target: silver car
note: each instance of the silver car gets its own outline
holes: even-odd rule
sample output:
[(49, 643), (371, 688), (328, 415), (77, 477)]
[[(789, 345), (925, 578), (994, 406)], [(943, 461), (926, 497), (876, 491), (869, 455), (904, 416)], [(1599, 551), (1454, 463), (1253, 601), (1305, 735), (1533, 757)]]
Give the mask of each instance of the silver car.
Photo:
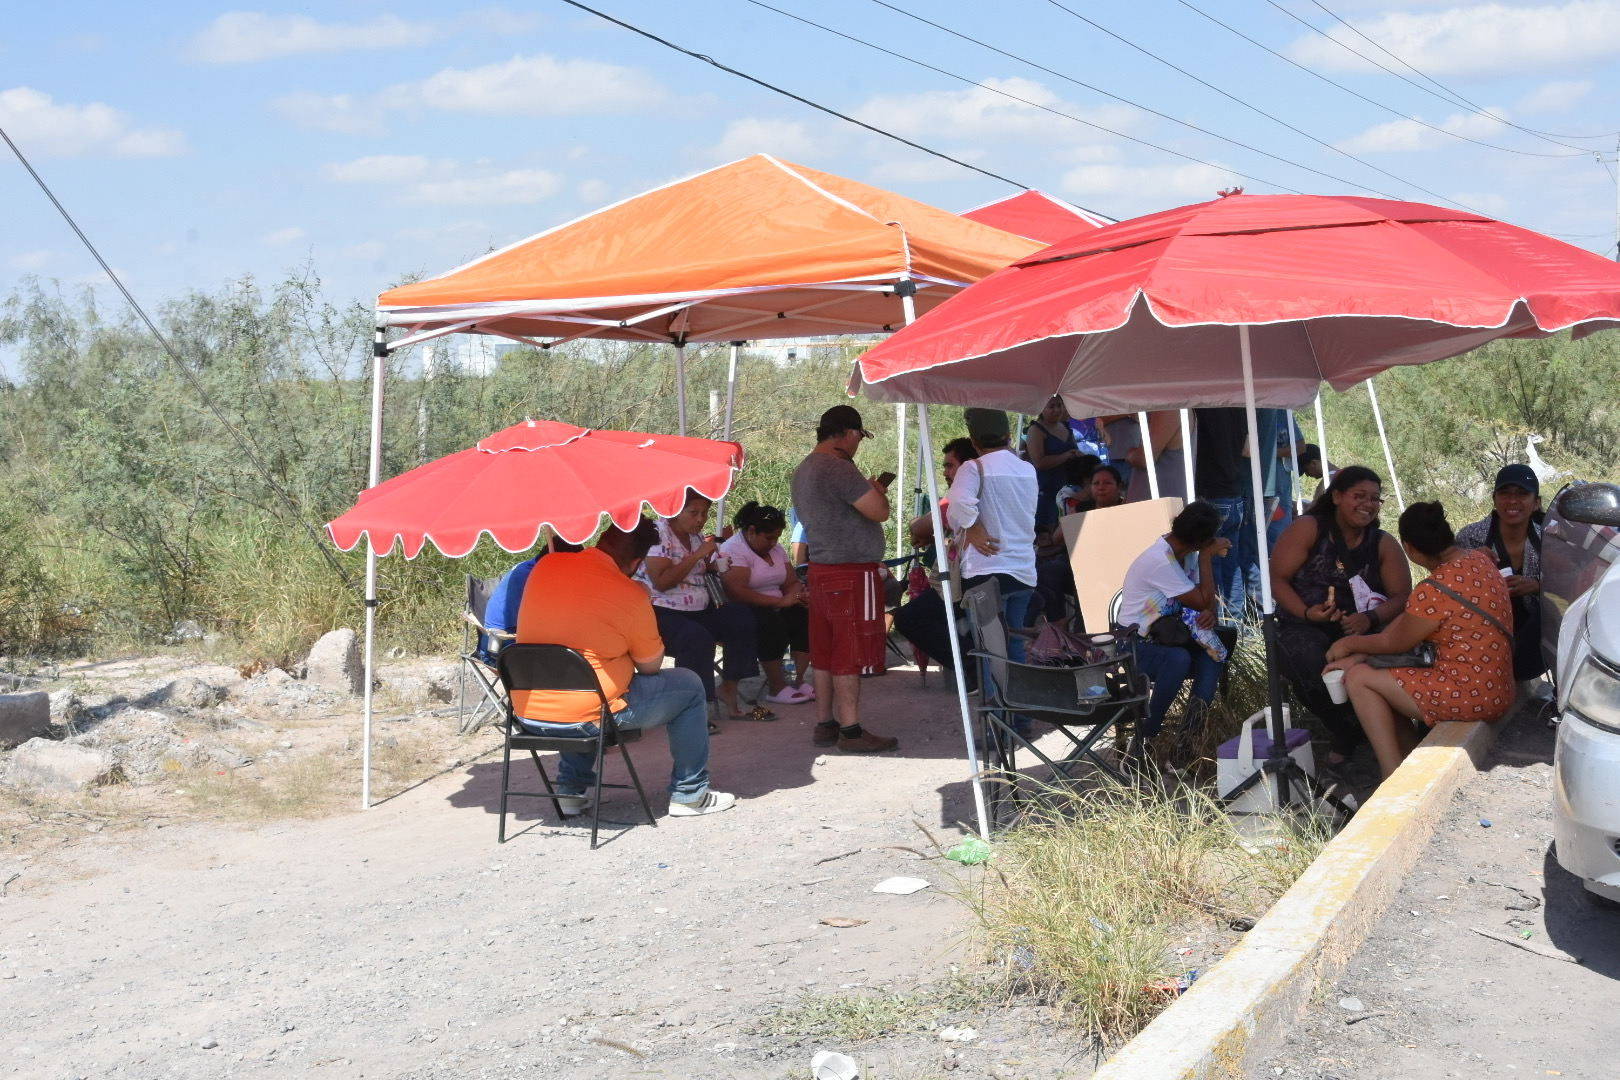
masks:
[(1582, 879), (1587, 891), (1620, 903), (1620, 487), (1608, 484), (1574, 484), (1560, 491), (1550, 506), (1544, 526), (1542, 560), (1543, 646), (1556, 687), (1559, 725), (1555, 757), (1555, 856), (1560, 866)]

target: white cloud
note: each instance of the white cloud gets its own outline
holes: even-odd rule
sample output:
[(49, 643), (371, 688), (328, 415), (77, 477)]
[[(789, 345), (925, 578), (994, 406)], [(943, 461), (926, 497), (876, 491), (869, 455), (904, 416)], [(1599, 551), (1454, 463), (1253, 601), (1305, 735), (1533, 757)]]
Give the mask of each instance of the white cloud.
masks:
[(303, 239), (307, 236), (307, 231), (300, 227), (288, 227), (265, 234), (263, 238), (264, 243), (273, 246), (282, 246), (293, 243)]
[(576, 195), (581, 201), (592, 204), (604, 204), (608, 201), (609, 191), (608, 185), (602, 180), (593, 178), (580, 182), (576, 188)]
[(374, 155), (360, 158), (350, 162), (326, 164), (321, 171), (324, 179), (340, 183), (400, 183), (420, 178), (428, 171), (430, 162), (422, 155)]
[(827, 141), (813, 134), (806, 123), (769, 118), (745, 117), (729, 123), (718, 143), (706, 153), (715, 160), (732, 161), (762, 152), (793, 160), (802, 161), (818, 157)]
[(991, 78), (977, 86), (958, 91), (929, 91), (920, 93), (876, 96), (855, 110), (855, 117), (910, 137), (936, 136), (1002, 141), (1042, 139), (1065, 143), (1092, 142), (1107, 136), (1048, 109), (1117, 129), (1132, 123), (1139, 114), (1126, 106), (1084, 107), (1067, 102), (1040, 82), (1016, 77), (1003, 79)]
[(55, 254), (51, 249), (39, 249), (32, 251), (19, 253), (8, 258), (7, 265), (11, 269), (26, 272), (33, 272), (43, 268), (54, 258)]
[(1521, 111), (1533, 113), (1553, 113), (1567, 110), (1588, 96), (1594, 87), (1592, 80), (1562, 80), (1544, 83), (1522, 99), (1518, 106)]
[(432, 23), (412, 23), (387, 14), (358, 24), (321, 23), (306, 15), (272, 15), (254, 12), (230, 12), (221, 15), (191, 42), (191, 58), (209, 64), (238, 64), (287, 56), (369, 49), (398, 49), (421, 45), (441, 35), (439, 29)]
[[(1420, 13), (1392, 12), (1365, 22), (1357, 20), (1358, 29), (1398, 57), (1432, 75), (1480, 75), (1563, 69), (1620, 55), (1620, 0), (1575, 0), (1558, 6), (1517, 7), (1494, 3)], [(1334, 41), (1312, 33), (1296, 39), (1287, 50), (1295, 60), (1318, 67), (1341, 70), (1370, 70), (1370, 64), (1356, 54), (1393, 66), (1391, 60), (1345, 26), (1336, 25), (1328, 31)]]
[(558, 60), (547, 55), (529, 57), (515, 56), (511, 60), (469, 69), (446, 68), (419, 84), (405, 84), (384, 93), (401, 102), (416, 100), (426, 107), (445, 111), (530, 116), (548, 116), (635, 111), (657, 104), (667, 96), (663, 87), (646, 72), (595, 60), (579, 59)]
[(121, 158), (167, 157), (186, 153), (188, 149), (183, 133), (172, 128), (134, 127), (126, 114), (106, 104), (94, 103), (84, 105), (56, 104), (49, 94), (26, 87), (17, 87), (0, 92), (0, 123), (26, 153), (39, 157), (107, 156)]
[(546, 170), (532, 168), (511, 170), (491, 175), (424, 181), (410, 185), (403, 194), (403, 202), (455, 205), (486, 205), (531, 203), (543, 201), (556, 194), (562, 186), (562, 178)]
[(300, 92), (273, 99), (270, 108), (298, 127), (313, 128), (348, 134), (380, 134), (385, 126), (383, 111), (373, 100), (350, 94), (327, 95), (305, 92)]
[(1060, 192), (1078, 198), (1111, 196), (1128, 201), (1137, 207), (1160, 208), (1214, 198), (1218, 191), (1242, 183), (1237, 175), (1223, 168), (1192, 163), (1161, 166), (1133, 166), (1116, 163), (1091, 163), (1076, 166), (1065, 173), (1060, 183)]
[[(1489, 116), (1471, 113), (1457, 113), (1430, 128), (1411, 120), (1397, 120), (1375, 126), (1351, 138), (1334, 144), (1339, 148), (1352, 153), (1377, 153), (1417, 151), (1455, 142), (1433, 128), (1476, 139), (1503, 132), (1506, 126), (1502, 121)], [(1506, 116), (1501, 110), (1490, 110), (1497, 115)]]

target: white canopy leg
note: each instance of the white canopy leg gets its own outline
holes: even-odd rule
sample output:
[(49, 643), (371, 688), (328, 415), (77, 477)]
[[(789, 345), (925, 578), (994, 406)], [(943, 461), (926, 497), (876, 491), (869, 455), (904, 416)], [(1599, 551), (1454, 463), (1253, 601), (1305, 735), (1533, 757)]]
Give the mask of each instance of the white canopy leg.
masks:
[(676, 344), (676, 388), (678, 415), (678, 435), (685, 436), (688, 432), (685, 359), (685, 344)]
[(1391, 447), (1386, 432), (1373, 379), (1369, 378), (1366, 383), (1390, 480), (1395, 492), (1398, 504), (1402, 512), (1407, 508), (1393, 459)]
[[(732, 435), (738, 359), (739, 349), (745, 342), (735, 341), (730, 343), (726, 394), (723, 423), (722, 440), (730, 442)], [(723, 529), (726, 522), (726, 507), (727, 495), (723, 494), (718, 503), (716, 511), (717, 529)]]
[[(989, 840), (990, 827), (974, 730), (973, 711), (969, 701), (954, 605), (957, 599), (952, 593), (948, 569), (947, 536), (941, 509), (937, 474), (932, 454), (933, 447), (929, 419), (930, 407), (925, 403), (918, 403), (919, 445), (931, 504), (930, 511), (935, 541), (936, 567), (941, 573), (943, 595), (960, 711), (963, 719), (965, 741), (971, 768), (970, 778), (980, 836)], [(915, 320), (914, 284), (904, 281), (896, 291), (901, 297), (907, 326)]]
[(1149, 418), (1147, 411), (1138, 412), (1138, 417), (1141, 434), (1141, 446), (1144, 455), (1149, 485), (1150, 498), (1156, 500), (1160, 497), (1160, 491)]
[(1289, 410), (1287, 414), (1287, 429), (1286, 436), (1288, 440), (1291, 463), (1291, 477), (1290, 494), (1293, 500), (1295, 517), (1304, 512), (1304, 502), (1303, 498), (1304, 484), (1300, 470), (1298, 452), (1298, 429), (1294, 410)]
[[(893, 490), (903, 499), (906, 489), (907, 425), (905, 403), (898, 403), (896, 407), (898, 438), (897, 455), (897, 475)], [(902, 558), (906, 541), (907, 524), (903, 510), (903, 504), (891, 500), (891, 504), (896, 507), (896, 527), (895, 558)]]
[(1186, 502), (1190, 503), (1195, 500), (1195, 469), (1194, 450), (1191, 432), (1190, 410), (1184, 408), (1179, 411), (1179, 421), (1184, 467)]
[[(1328, 451), (1325, 439), (1325, 423), (1323, 411), (1323, 401), (1319, 391), (1314, 405), (1315, 421), (1317, 430), (1322, 476), (1322, 481), (1325, 485), (1331, 477), (1329, 465)], [(1303, 488), (1303, 477), (1301, 481)]]
[[(377, 553), (374, 540), (368, 531), (367, 538), (365, 597), (364, 684), (363, 689), (362, 810), (369, 809), (371, 805), (371, 775), (373, 700), (373, 688), (375, 680), (375, 620), (377, 604)], [(382, 432), (383, 398), (387, 349), (384, 328), (376, 327), (374, 334), (373, 361), (373, 386), (368, 477), (368, 487), (376, 487), (380, 481), (380, 463)]]

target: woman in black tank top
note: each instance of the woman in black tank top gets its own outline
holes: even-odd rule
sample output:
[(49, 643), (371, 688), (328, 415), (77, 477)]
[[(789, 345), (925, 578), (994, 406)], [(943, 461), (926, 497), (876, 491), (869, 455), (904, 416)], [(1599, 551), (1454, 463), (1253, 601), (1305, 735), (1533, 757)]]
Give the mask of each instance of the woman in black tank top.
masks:
[(1329, 646), (1345, 634), (1375, 633), (1403, 610), (1412, 585), (1409, 566), (1397, 540), (1377, 527), (1382, 498), (1380, 477), (1369, 468), (1352, 466), (1340, 470), (1313, 505), (1280, 536), (1271, 561), (1272, 586), (1278, 613), (1279, 667), (1305, 707), (1322, 721), (1330, 733), (1329, 764), (1340, 765), (1364, 739), (1352, 707), (1333, 703), (1321, 678)]

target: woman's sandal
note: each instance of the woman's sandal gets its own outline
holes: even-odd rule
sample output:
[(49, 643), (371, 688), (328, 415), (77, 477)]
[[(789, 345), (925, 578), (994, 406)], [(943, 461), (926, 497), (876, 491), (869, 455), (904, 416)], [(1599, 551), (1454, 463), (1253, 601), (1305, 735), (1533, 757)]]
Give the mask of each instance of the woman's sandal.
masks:
[(763, 722), (774, 721), (778, 719), (777, 714), (761, 706), (757, 705), (745, 713), (731, 715), (729, 719), (735, 721), (758, 721)]

